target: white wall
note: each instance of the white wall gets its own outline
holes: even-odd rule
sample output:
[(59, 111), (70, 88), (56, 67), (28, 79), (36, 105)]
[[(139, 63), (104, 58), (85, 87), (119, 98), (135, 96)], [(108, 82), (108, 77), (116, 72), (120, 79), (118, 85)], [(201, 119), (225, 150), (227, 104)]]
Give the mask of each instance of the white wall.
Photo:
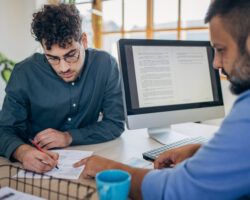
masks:
[[(0, 0), (0, 51), (4, 54), (9, 58), (17, 62), (22, 60), (33, 53), (39, 47), (39, 43), (37, 43), (31, 35), (30, 30), (30, 26), (32, 19), (32, 13), (36, 11), (36, 9), (46, 2), (45, 0)], [(5, 83), (0, 76), (0, 109), (1, 109), (3, 100), (5, 93), (4, 94)]]
[(17, 61), (19, 61), (31, 54), (32, 50), (34, 50), (37, 45), (30, 33), (30, 25), (32, 18), (32, 14), (36, 8), (36, 1), (32, 0), (0, 0), (0, 24), (1, 30), (0, 35), (1, 33), (0, 42), (1, 46), (0, 47), (0, 51), (4, 53), (7, 56)]
[[(222, 92), (224, 104), (225, 112), (225, 116), (227, 116), (230, 112), (234, 102), (236, 100), (237, 96), (232, 94), (229, 88), (230, 84), (229, 81), (225, 80), (222, 80), (221, 82)], [(224, 119), (214, 119), (216, 120), (211, 120), (203, 122), (206, 124), (219, 125), (220, 125), (223, 120)]]

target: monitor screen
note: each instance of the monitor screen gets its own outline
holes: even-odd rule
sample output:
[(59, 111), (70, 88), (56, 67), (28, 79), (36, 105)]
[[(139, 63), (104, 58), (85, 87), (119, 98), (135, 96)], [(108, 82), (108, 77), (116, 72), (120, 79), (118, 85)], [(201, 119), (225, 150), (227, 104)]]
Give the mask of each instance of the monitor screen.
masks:
[(123, 91), (126, 116), (126, 121), (129, 128), (142, 128), (161, 127), (174, 123), (205, 120), (217, 118), (224, 116), (224, 112), (222, 95), (220, 83), (219, 74), (217, 70), (213, 69), (212, 63), (213, 59), (213, 50), (208, 41), (185, 41), (151, 40), (129, 39), (121, 39), (118, 43), (119, 58), (123, 81)]

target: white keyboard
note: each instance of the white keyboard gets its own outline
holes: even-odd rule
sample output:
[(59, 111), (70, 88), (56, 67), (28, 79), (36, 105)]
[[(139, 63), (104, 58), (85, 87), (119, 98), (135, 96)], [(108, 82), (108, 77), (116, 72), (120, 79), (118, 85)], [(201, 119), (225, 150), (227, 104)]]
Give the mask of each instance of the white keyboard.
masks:
[(180, 140), (179, 141), (164, 145), (164, 146), (148, 151), (143, 153), (143, 158), (147, 160), (153, 161), (162, 153), (168, 150), (178, 147), (183, 146), (189, 144), (201, 143), (205, 143), (209, 140), (207, 138), (201, 137), (195, 137), (193, 138), (187, 138)]

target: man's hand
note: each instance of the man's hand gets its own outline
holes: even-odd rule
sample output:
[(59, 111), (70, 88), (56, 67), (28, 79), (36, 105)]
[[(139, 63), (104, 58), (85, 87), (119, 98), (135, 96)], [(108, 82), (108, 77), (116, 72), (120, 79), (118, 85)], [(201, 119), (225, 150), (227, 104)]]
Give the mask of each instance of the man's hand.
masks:
[(57, 153), (51, 152), (45, 150), (45, 153), (41, 152), (34, 148), (30, 146), (25, 144), (26, 145), (22, 145), (17, 148), (13, 155), (13, 157), (22, 163), (25, 169), (33, 171), (39, 173), (44, 173), (51, 170), (57, 165), (57, 161), (59, 157), (59, 156)]
[(201, 145), (199, 144), (190, 144), (178, 148), (172, 149), (161, 154), (160, 155), (154, 162), (154, 167), (155, 169), (159, 169), (167, 167), (171, 167), (194, 155), (195, 152), (199, 149)]
[(72, 140), (72, 139), (71, 135), (67, 132), (63, 132), (50, 128), (49, 128), (40, 132), (35, 136), (34, 140), (41, 148), (46, 149), (56, 148), (60, 147), (60, 148), (69, 146), (71, 144)]
[(98, 156), (90, 156), (92, 157), (85, 158), (74, 164), (74, 167), (78, 167), (82, 165), (86, 165), (83, 172), (83, 176), (86, 178), (95, 177), (96, 173), (97, 173), (104, 170), (111, 169), (120, 169), (126, 171), (130, 173), (132, 178), (131, 182), (130, 193), (130, 197), (132, 197), (132, 199), (138, 199), (138, 200), (142, 199), (141, 192), (141, 187), (142, 181), (144, 177), (149, 171), (149, 169), (145, 169), (135, 168), (131, 167), (115, 161)]
[(84, 178), (91, 178), (95, 177), (96, 173), (97, 173), (104, 170), (109, 169), (118, 169), (122, 167), (122, 164), (99, 156), (94, 155), (94, 156), (89, 157), (81, 160), (73, 165), (75, 166), (73, 167), (78, 167), (82, 165), (86, 165), (85, 166), (83, 173)]

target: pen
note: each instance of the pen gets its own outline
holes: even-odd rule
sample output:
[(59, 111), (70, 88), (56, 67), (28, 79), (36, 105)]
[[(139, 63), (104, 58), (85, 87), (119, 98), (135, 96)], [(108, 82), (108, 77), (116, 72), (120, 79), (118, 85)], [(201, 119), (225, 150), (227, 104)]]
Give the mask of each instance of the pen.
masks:
[[(30, 139), (28, 140), (40, 151), (44, 153), (46, 153), (34, 140)], [(55, 167), (58, 169), (60, 168), (56, 165)]]

